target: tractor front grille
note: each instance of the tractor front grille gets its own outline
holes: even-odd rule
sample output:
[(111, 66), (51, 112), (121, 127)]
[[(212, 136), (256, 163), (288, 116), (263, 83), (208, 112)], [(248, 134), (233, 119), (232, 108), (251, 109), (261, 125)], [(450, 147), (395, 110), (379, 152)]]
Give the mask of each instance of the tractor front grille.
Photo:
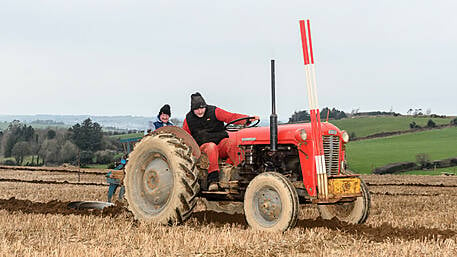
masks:
[(327, 175), (338, 175), (339, 167), (339, 161), (340, 139), (338, 136), (326, 135), (327, 136), (323, 136), (323, 145), (325, 158), (325, 162)]

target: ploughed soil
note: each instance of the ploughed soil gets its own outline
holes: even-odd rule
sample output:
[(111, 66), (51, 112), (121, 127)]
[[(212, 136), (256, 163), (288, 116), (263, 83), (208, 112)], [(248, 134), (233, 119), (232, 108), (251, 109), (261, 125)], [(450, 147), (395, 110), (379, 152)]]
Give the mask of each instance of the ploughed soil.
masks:
[(81, 215), (93, 215), (115, 217), (128, 212), (126, 208), (120, 204), (115, 205), (107, 207), (102, 210), (92, 209), (79, 209), (69, 208), (68, 205), (71, 202), (65, 202), (57, 200), (53, 200), (46, 203), (39, 202), (35, 202), (28, 200), (20, 200), (13, 197), (9, 199), (0, 199), (0, 210), (5, 210), (9, 212), (17, 212), (37, 214), (57, 214), (68, 215), (72, 214)]
[[(382, 176), (372, 175), (363, 175), (364, 180), (368, 183), (372, 195), (380, 195), (378, 200), (372, 208), (372, 214), (380, 216), (386, 207), (396, 211), (402, 208), (423, 211), (429, 205), (431, 206), (429, 212), (444, 206), (452, 211), (455, 209), (455, 204), (450, 206), (446, 199), (454, 199), (456, 195), (457, 177), (423, 176), (400, 176), (386, 175)], [(425, 227), (421, 225), (415, 225), (404, 227), (400, 225), (395, 226), (386, 222), (374, 224), (364, 224), (354, 225), (341, 222), (336, 219), (326, 220), (319, 218), (309, 218), (305, 216), (297, 222), (297, 229), (307, 229), (322, 228), (343, 233), (359, 239), (375, 242), (386, 242), (397, 239), (406, 241), (419, 240), (439, 241), (455, 237), (457, 234), (456, 230)], [(121, 216), (133, 221), (133, 216), (122, 203), (118, 202), (113, 206), (107, 207), (102, 210), (90, 209), (79, 209), (69, 208), (69, 201), (54, 200), (47, 202), (37, 202), (29, 200), (23, 200), (12, 197), (8, 199), (0, 199), (0, 209), (12, 213), (62, 215), (90, 215), (104, 217), (116, 217)], [(221, 227), (234, 225), (241, 228), (248, 229), (244, 214), (229, 214), (197, 209), (185, 225), (194, 227), (199, 226)], [(401, 198), (401, 196), (412, 197), (423, 197), (423, 203), (419, 201), (419, 206), (405, 206), (412, 198)], [(65, 184), (70, 182), (64, 181), (51, 181), (33, 180), (32, 183), (41, 184)], [(73, 182), (81, 186), (98, 185), (102, 183), (90, 180), (79, 183)], [(387, 206), (380, 200), (387, 197), (392, 205)], [(17, 179), (9, 178), (7, 182), (24, 182)], [(455, 226), (447, 224), (450, 228), (455, 228)], [(440, 215), (441, 212), (434, 213)]]
[[(422, 227), (412, 228), (396, 228), (384, 222), (381, 226), (374, 227), (364, 224), (354, 225), (341, 222), (336, 219), (328, 220), (318, 218), (316, 219), (304, 219), (298, 221), (297, 227), (306, 229), (323, 227), (332, 230), (339, 231), (376, 242), (382, 242), (386, 240), (395, 238), (407, 240), (425, 239), (430, 240), (446, 239), (455, 236), (457, 232), (452, 230), (441, 230)], [(17, 212), (38, 214), (85, 215), (94, 215), (106, 217), (115, 217), (121, 214), (129, 214), (128, 210), (120, 204), (104, 208), (103, 210), (89, 209), (75, 209), (67, 207), (70, 202), (65, 202), (54, 200), (45, 203), (11, 198), (9, 199), (0, 199), (0, 209), (10, 212)], [(218, 227), (230, 224), (239, 225), (244, 228), (248, 228), (244, 215), (238, 214), (233, 215), (211, 211), (202, 211), (194, 213), (191, 219), (196, 219), (199, 225), (208, 225)]]
[[(381, 226), (375, 227), (364, 224), (360, 224), (354, 225), (339, 221), (335, 218), (331, 220), (325, 220), (321, 218), (315, 219), (302, 219), (297, 222), (297, 227), (306, 229), (315, 228), (326, 228), (332, 230), (339, 231), (376, 242), (383, 242), (387, 240), (395, 238), (407, 240), (425, 239), (432, 240), (445, 239), (450, 238), (457, 234), (457, 232), (452, 230), (441, 230), (422, 227), (412, 228), (396, 228), (387, 223), (383, 223)], [(212, 211), (202, 211), (200, 212), (196, 212), (191, 216), (194, 218), (201, 224), (213, 225), (217, 227), (221, 227), (227, 224), (239, 225), (245, 228), (249, 228), (244, 215), (240, 214), (235, 214), (231, 215)]]
[[(326, 228), (330, 230), (338, 231), (375, 242), (382, 242), (396, 238), (406, 240), (440, 240), (450, 238), (456, 235), (457, 231), (421, 227), (411, 228), (396, 228), (387, 223), (384, 223), (376, 227), (364, 224), (353, 225), (342, 222), (336, 219), (328, 220), (319, 218), (315, 219), (303, 219), (298, 221), (297, 227), (306, 229), (315, 228)], [(0, 199), (0, 210), (5, 210), (9, 212), (17, 212), (38, 214), (85, 215), (93, 215), (107, 217), (115, 217), (125, 213), (131, 220), (133, 217), (127, 209), (120, 203), (113, 206), (107, 207), (102, 210), (90, 209), (74, 209), (68, 207), (69, 202), (53, 200), (46, 203), (27, 200), (21, 200), (13, 198), (7, 199)], [(208, 225), (217, 227), (221, 227), (227, 225), (237, 225), (244, 228), (248, 228), (244, 215), (238, 214), (233, 215), (211, 211), (200, 211), (193, 214), (191, 220), (196, 220), (198, 225)]]
[(85, 186), (83, 185), (96, 186), (106, 186), (109, 185), (105, 183), (85, 182), (71, 182), (64, 180), (66, 181), (55, 181), (35, 180), (30, 180), (14, 179), (10, 179), (0, 178), (0, 182), (21, 182), (25, 183), (42, 184), (64, 184), (73, 185), (80, 185)]
[(106, 174), (107, 170), (103, 169), (92, 169), (73, 167), (56, 167), (36, 166), (38, 167), (30, 166), (10, 166), (0, 165), (0, 170), (15, 170), (19, 171), (23, 170), (30, 171), (47, 171), (51, 172), (72, 173), (86, 173), (102, 175)]

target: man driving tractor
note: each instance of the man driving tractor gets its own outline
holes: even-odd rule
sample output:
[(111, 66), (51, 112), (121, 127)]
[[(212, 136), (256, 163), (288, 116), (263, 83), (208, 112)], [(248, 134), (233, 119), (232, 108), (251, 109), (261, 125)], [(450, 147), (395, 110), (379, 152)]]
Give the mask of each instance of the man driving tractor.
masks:
[[(220, 188), (218, 187), (219, 175), (219, 168), (218, 161), (219, 157), (232, 159), (228, 154), (228, 150), (230, 147), (228, 138), (229, 136), (224, 127), (224, 123), (229, 123), (237, 119), (249, 117), (248, 115), (233, 113), (228, 112), (222, 109), (212, 105), (207, 105), (200, 93), (197, 92), (191, 95), (191, 109), (186, 115), (183, 125), (183, 129), (192, 135), (202, 151), (208, 156), (209, 164), (207, 181), (209, 185), (208, 190), (211, 191), (216, 191)], [(254, 116), (254, 118), (250, 120), (245, 120), (234, 123), (239, 125), (246, 124), (248, 125), (251, 121), (259, 120), (259, 116)]]

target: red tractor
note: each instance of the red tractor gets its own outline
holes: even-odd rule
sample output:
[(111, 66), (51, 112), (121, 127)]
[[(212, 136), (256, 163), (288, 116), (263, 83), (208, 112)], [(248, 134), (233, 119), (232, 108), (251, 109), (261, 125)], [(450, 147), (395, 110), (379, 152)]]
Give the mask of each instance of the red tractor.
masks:
[(222, 206), (229, 202), (242, 202), (247, 222), (252, 228), (267, 231), (283, 231), (296, 226), (300, 204), (316, 204), (322, 218), (327, 219), (337, 218), (342, 221), (354, 224), (366, 222), (370, 207), (370, 195), (367, 187), (360, 177), (345, 169), (345, 147), (349, 139), (348, 133), (327, 122), (321, 123), (325, 165), (325, 173), (318, 174), (315, 163), (315, 152), (313, 148), (313, 129), (309, 123), (277, 125), (274, 98), (274, 76), (272, 76), (273, 112), (270, 118), (270, 127), (254, 127), (258, 124), (239, 127), (232, 126), (238, 119), (226, 125), (232, 147), (230, 156), (236, 156), (232, 163), (220, 159), (220, 174), (219, 191), (204, 191), (200, 188), (206, 188), (206, 181), (208, 162), (205, 154), (201, 152), (195, 140), (183, 129), (176, 127), (163, 127), (144, 137), (135, 147), (129, 157), (124, 180), (129, 210), (140, 220), (165, 224), (180, 224), (190, 217), (199, 197), (205, 200), (209, 206)]

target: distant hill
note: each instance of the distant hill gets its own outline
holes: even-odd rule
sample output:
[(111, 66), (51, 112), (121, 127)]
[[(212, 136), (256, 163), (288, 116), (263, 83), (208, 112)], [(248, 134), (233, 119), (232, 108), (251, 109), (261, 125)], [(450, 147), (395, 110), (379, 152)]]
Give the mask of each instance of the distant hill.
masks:
[(367, 117), (359, 117), (349, 118), (338, 120), (330, 120), (329, 122), (341, 129), (348, 131), (349, 134), (354, 133), (356, 137), (364, 137), (375, 134), (383, 132), (402, 131), (410, 129), (409, 124), (413, 122), (422, 127), (426, 126), (428, 120), (432, 119), (437, 125), (450, 124), (450, 121), (455, 117), (439, 118), (422, 117), (404, 116), (369, 116)]
[[(119, 116), (106, 116), (84, 115), (0, 115), (0, 130), (5, 129), (11, 121), (18, 120), (24, 123), (32, 125), (35, 128), (58, 127), (65, 127), (67, 128), (88, 118), (100, 124), (106, 130), (112, 130), (116, 129), (125, 130), (143, 130), (148, 127), (149, 122), (156, 117), (133, 116), (129, 115)], [(349, 134), (354, 133), (356, 137), (363, 137), (377, 133), (386, 132), (408, 130), (410, 122), (414, 122), (420, 126), (424, 127), (430, 118), (438, 125), (445, 124), (449, 124), (454, 117), (440, 118), (419, 117), (407, 116), (368, 116), (366, 117), (355, 117), (329, 121), (341, 129), (347, 130)], [(269, 126), (269, 117), (262, 117), (259, 126)], [(183, 118), (177, 117), (182, 122)]]
[(99, 123), (103, 128), (113, 128), (129, 130), (141, 130), (147, 128), (149, 121), (153, 119), (153, 117), (134, 116), (125, 115), (127, 116), (105, 116), (83, 115), (0, 115), (0, 129), (4, 129), (12, 120), (18, 120), (24, 123), (29, 124), (36, 128), (49, 127), (69, 127), (77, 123), (81, 123), (85, 119), (89, 118), (95, 122)]
[[(104, 130), (113, 130), (117, 129), (124, 130), (143, 130), (149, 127), (149, 121), (155, 120), (155, 117), (133, 116), (129, 115), (119, 116), (106, 116), (84, 115), (0, 115), (0, 130), (4, 130), (12, 120), (17, 120), (30, 125), (35, 128), (58, 127), (64, 127), (68, 128), (77, 123), (81, 123), (85, 119), (89, 118), (93, 121), (98, 123), (102, 126)], [(260, 126), (269, 126), (269, 117), (261, 120)], [(182, 122), (185, 118), (177, 117), (172, 117)]]

